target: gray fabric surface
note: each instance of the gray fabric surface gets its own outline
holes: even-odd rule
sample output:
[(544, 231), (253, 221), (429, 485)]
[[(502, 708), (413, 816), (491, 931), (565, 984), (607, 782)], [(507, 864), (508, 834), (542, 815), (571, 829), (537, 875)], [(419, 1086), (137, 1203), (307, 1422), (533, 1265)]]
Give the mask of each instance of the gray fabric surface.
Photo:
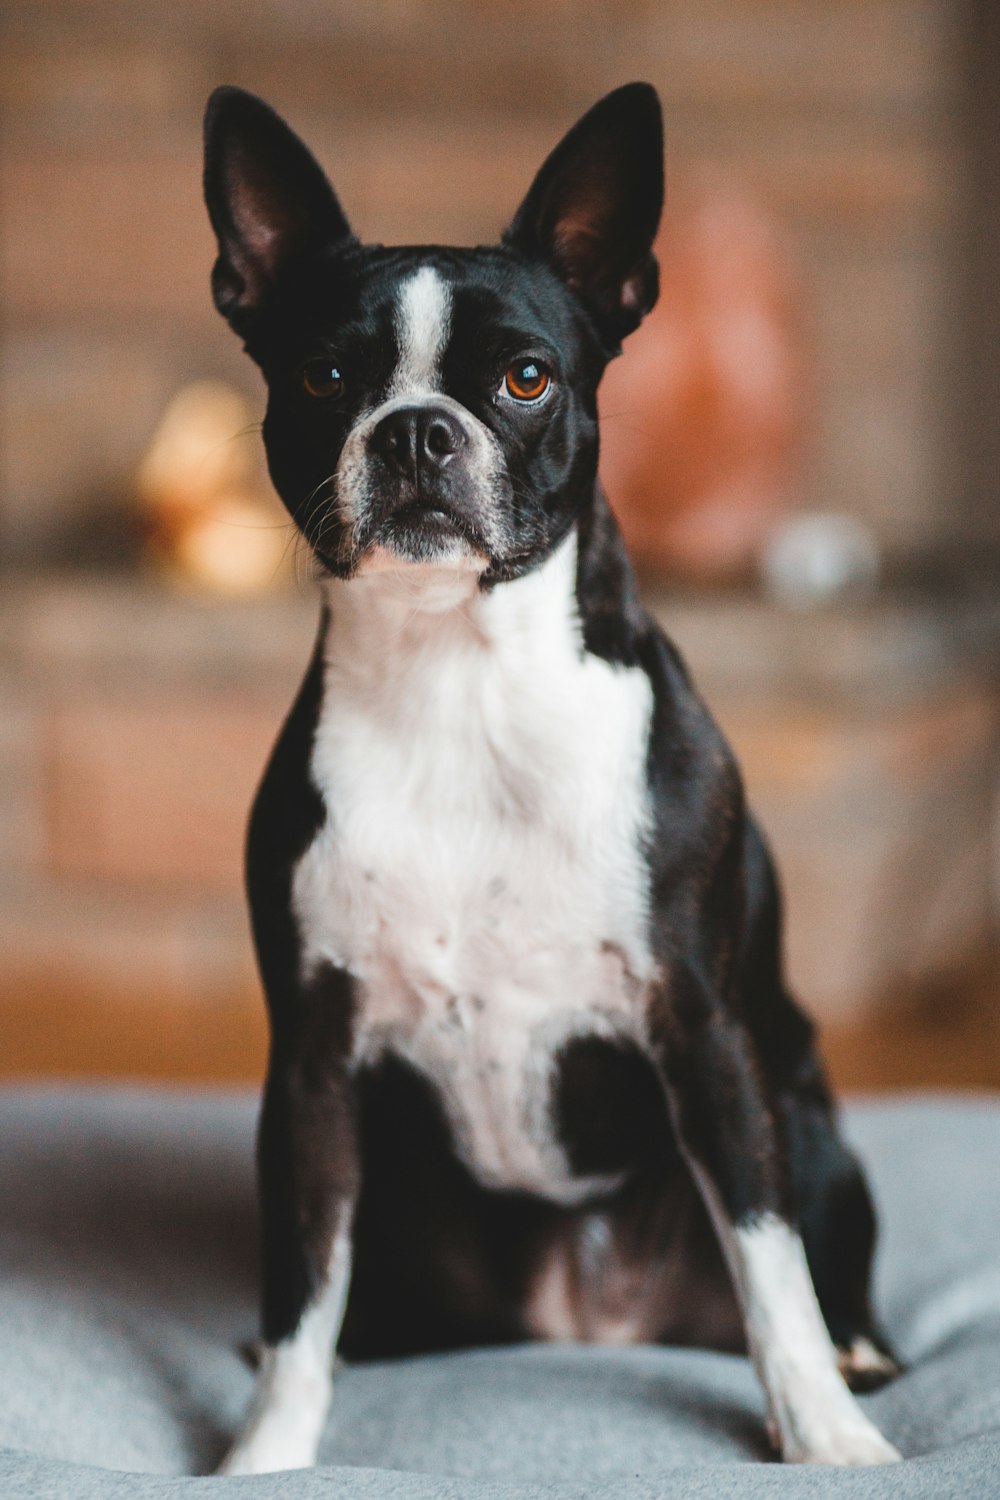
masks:
[(1000, 1100), (927, 1100), (852, 1107), (848, 1127), (870, 1167), (884, 1224), (877, 1293), (891, 1336), (910, 1367), (903, 1379), (864, 1401), (872, 1416), (907, 1456), (906, 1464), (878, 1470), (790, 1469), (765, 1460), (761, 1396), (745, 1360), (695, 1351), (535, 1345), (341, 1369), (320, 1470), (252, 1479), (194, 1479), (218, 1458), (248, 1399), (253, 1379), (234, 1346), (254, 1333), (256, 1268), (251, 1149), (255, 1102), (243, 1095), (142, 1091), (9, 1090), (0, 1095), (0, 1500), (73, 1496), (75, 1500), (200, 1500), (205, 1497), (372, 1500), (648, 1500), (655, 1497), (846, 1497), (876, 1500), (1000, 1497)]

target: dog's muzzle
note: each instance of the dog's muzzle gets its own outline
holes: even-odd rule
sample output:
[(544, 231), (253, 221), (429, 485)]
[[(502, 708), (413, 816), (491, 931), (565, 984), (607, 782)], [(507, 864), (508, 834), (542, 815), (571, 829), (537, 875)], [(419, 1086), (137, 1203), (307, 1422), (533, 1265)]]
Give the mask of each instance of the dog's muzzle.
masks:
[(384, 542), (404, 556), (422, 557), (450, 543), (464, 542), (478, 551), (486, 551), (489, 517), (483, 513), (486, 490), (475, 445), (460, 418), (441, 404), (413, 404), (396, 407), (380, 419), (368, 438), (369, 524), (375, 539)]

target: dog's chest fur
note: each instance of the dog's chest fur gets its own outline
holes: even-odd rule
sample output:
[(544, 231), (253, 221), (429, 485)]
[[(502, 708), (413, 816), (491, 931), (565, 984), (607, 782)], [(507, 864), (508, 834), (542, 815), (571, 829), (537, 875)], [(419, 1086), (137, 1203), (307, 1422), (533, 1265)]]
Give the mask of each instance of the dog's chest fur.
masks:
[(572, 1180), (551, 1118), (553, 1065), (561, 1047), (581, 1034), (640, 1039), (652, 963), (647, 942), (647, 877), (641, 847), (646, 818), (645, 762), (650, 708), (650, 684), (641, 671), (612, 666), (582, 650), (574, 602), (575, 547), (571, 538), (540, 570), (487, 595), (453, 576), (420, 583), (379, 573), (332, 587), (323, 702), (311, 770), (327, 807), (326, 824), (295, 870), (294, 897), (307, 967), (325, 959), (347, 969), (358, 983), (355, 1060), (367, 1063), (388, 1047), (435, 1084), (452, 1125), (457, 1149), (482, 1182), (573, 1201), (597, 1184)]

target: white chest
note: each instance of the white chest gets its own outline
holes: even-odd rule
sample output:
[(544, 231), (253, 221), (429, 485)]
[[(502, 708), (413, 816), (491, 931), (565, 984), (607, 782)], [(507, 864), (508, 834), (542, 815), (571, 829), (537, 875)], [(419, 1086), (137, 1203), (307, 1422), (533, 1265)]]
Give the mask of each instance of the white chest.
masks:
[(646, 817), (645, 760), (650, 704), (649, 680), (639, 671), (615, 668), (581, 652), (568, 600), (567, 574), (573, 556), (556, 556), (543, 571), (463, 606), (409, 618), (386, 593), (385, 580), (351, 582), (334, 601), (323, 710), (312, 771), (328, 806), (327, 824), (296, 870), (294, 895), (308, 965), (325, 959), (347, 969), (359, 983), (358, 1060), (391, 1048), (434, 1082), (448, 1111), (459, 1150), (483, 1182), (570, 1197), (593, 1185), (571, 1183), (549, 1119), (552, 1059), (571, 1037), (586, 1034), (641, 1036), (644, 992), (652, 967), (646, 939), (647, 891), (640, 844)]

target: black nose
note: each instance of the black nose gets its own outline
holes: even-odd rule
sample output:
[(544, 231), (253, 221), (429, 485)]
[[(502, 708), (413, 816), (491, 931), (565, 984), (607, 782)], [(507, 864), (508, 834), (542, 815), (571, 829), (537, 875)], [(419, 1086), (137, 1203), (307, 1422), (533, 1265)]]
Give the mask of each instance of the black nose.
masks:
[(395, 471), (414, 481), (421, 470), (431, 473), (441, 470), (465, 444), (466, 436), (459, 422), (443, 408), (415, 406), (396, 409), (379, 422), (370, 438), (370, 447)]

